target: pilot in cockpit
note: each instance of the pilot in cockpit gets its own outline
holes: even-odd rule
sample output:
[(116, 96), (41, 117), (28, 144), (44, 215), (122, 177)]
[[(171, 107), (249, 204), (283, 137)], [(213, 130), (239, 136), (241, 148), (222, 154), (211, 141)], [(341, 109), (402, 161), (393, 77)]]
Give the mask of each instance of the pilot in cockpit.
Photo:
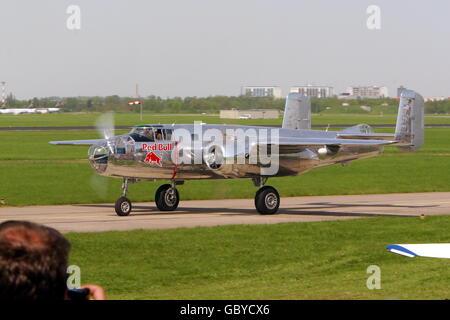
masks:
[(146, 136), (150, 141), (154, 141), (154, 139), (153, 130), (151, 129), (144, 129), (144, 132), (143, 130), (142, 135)]
[(163, 140), (162, 131), (163, 130), (160, 129), (156, 130), (156, 140)]

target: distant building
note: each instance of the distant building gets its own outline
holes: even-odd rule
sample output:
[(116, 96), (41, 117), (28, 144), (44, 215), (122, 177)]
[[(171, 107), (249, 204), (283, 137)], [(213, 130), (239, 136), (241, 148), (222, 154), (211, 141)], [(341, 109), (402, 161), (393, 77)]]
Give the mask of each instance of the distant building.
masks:
[(441, 96), (439, 97), (431, 97), (425, 98), (425, 101), (444, 101), (450, 99), (450, 98), (445, 97)]
[(300, 93), (306, 96), (320, 98), (325, 98), (333, 96), (333, 87), (325, 86), (321, 86), (307, 85), (305, 86), (294, 86), (290, 87), (290, 92), (293, 92)]
[(279, 110), (275, 109), (254, 109), (244, 110), (233, 109), (229, 110), (220, 110), (220, 118), (231, 119), (275, 119), (279, 118)]
[(276, 86), (245, 86), (241, 88), (241, 95), (243, 95), (255, 97), (268, 97), (281, 98), (282, 96), (281, 90), (280, 87)]
[(347, 92), (350, 96), (358, 98), (381, 98), (388, 97), (388, 91), (387, 87), (371, 86), (353, 86), (347, 88)]

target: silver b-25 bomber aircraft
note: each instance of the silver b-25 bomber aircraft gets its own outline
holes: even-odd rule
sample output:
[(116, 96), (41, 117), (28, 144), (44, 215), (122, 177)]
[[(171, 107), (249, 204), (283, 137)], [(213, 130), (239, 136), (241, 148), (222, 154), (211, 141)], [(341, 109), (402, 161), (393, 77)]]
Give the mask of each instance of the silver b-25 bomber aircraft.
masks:
[(128, 216), (132, 209), (132, 204), (127, 197), (128, 183), (143, 180), (169, 180), (171, 184), (164, 184), (157, 189), (154, 200), (159, 210), (168, 211), (175, 210), (179, 203), (179, 194), (176, 186), (193, 179), (223, 179), (244, 178), (251, 179), (258, 189), (254, 200), (257, 211), (262, 214), (275, 214), (280, 206), (280, 196), (275, 188), (265, 185), (269, 177), (296, 176), (313, 169), (338, 164), (346, 165), (354, 160), (376, 156), (383, 152), (384, 146), (395, 145), (400, 151), (415, 151), (424, 143), (424, 101), (421, 95), (411, 90), (403, 90), (400, 99), (395, 134), (374, 133), (371, 127), (365, 124), (358, 125), (339, 131), (329, 131), (311, 130), (311, 119), (310, 98), (296, 93), (289, 94), (286, 101), (282, 128), (251, 126), (223, 125), (198, 123), (190, 124), (152, 124), (133, 127), (130, 133), (116, 136), (111, 133), (111, 129), (104, 128), (104, 138), (96, 140), (54, 141), (49, 143), (59, 145), (86, 145), (90, 147), (88, 154), (91, 167), (100, 175), (123, 179), (122, 196), (115, 202), (115, 211), (120, 216)]

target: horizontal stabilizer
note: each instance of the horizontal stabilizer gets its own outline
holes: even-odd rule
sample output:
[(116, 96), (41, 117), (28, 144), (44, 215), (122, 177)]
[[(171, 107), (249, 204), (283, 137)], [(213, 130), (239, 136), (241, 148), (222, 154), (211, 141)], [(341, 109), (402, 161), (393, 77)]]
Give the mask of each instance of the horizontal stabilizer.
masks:
[(344, 139), (349, 139), (378, 140), (395, 140), (395, 134), (385, 133), (374, 133), (373, 129), (370, 125), (366, 124), (359, 124), (342, 130), (337, 133), (337, 138)]

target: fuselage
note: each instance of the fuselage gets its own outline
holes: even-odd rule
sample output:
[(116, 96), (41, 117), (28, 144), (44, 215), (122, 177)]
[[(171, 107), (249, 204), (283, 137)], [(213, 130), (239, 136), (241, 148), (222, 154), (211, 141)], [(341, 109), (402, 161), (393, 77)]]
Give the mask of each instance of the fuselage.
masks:
[[(135, 127), (127, 134), (115, 137), (101, 144), (93, 145), (89, 150), (89, 158), (92, 166), (97, 173), (105, 176), (141, 180), (165, 179), (178, 180), (203, 179), (247, 178), (281, 176), (295, 176), (316, 168), (339, 164), (345, 165), (353, 160), (377, 156), (384, 150), (382, 146), (359, 145), (355, 146), (320, 146), (316, 145), (300, 146), (278, 143), (278, 141), (287, 141), (291, 138), (319, 139), (323, 138), (334, 139), (339, 132), (329, 131), (289, 129), (270, 127), (226, 125), (189, 124), (163, 124), (153, 125), (149, 124)], [(261, 146), (268, 146), (263, 151)]]

